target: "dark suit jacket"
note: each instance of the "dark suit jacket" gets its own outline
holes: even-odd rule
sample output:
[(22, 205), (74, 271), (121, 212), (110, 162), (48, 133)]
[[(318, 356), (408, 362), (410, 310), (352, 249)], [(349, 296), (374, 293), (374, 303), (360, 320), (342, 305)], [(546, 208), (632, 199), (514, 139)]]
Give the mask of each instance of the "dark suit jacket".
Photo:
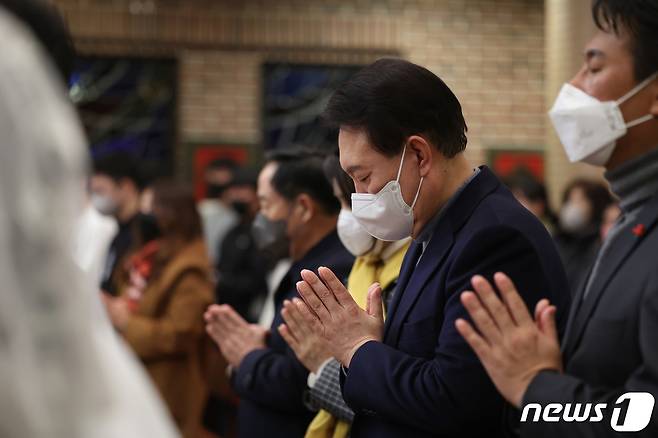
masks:
[(276, 329), (283, 321), (280, 312), (284, 300), (297, 297), (296, 283), (301, 280), (300, 273), (302, 269), (316, 270), (320, 266), (326, 266), (333, 270), (339, 278), (347, 278), (355, 258), (342, 246), (335, 229), (309, 251), (302, 259), (294, 263), (280, 284), (275, 296), (275, 315), (266, 349), (258, 350), (249, 353), (232, 376), (233, 387), (241, 398), (238, 413), (238, 422), (239, 436), (245, 438), (279, 437), (284, 438), (303, 437), (310, 422), (315, 414), (304, 405), (304, 395), (307, 385), (308, 372), (295, 356)]
[(468, 318), (459, 298), (462, 291), (470, 289), (470, 278), (478, 273), (490, 279), (496, 271), (504, 271), (513, 278), (528, 306), (533, 307), (540, 298), (547, 297), (558, 306), (559, 324), (563, 327), (569, 296), (565, 274), (551, 238), (541, 222), (517, 202), (512, 195), (487, 168), (483, 167), (480, 172), (451, 203), (436, 224), (431, 240), (416, 266), (413, 257), (419, 243), (413, 243), (404, 261), (399, 279), (399, 292), (393, 300), (386, 325), (383, 343), (369, 342), (356, 352), (344, 379), (343, 391), (345, 399), (356, 412), (352, 430), (352, 437), (427, 437), (434, 436), (473, 437), (494, 437), (502, 435), (504, 403), (474, 353), (454, 327), (456, 318)]
[[(521, 427), (522, 437), (597, 437), (617, 436), (609, 424), (617, 397), (626, 392), (650, 392), (658, 402), (658, 195), (643, 207), (635, 221), (624, 225), (603, 258), (591, 288), (584, 300), (582, 290), (575, 298), (562, 348), (566, 374), (543, 372), (534, 379), (524, 397), (524, 403), (606, 403), (605, 418), (602, 422), (573, 423), (557, 422), (523, 423)], [(625, 434), (631, 436), (658, 437), (658, 405), (654, 408), (651, 424), (639, 434)]]

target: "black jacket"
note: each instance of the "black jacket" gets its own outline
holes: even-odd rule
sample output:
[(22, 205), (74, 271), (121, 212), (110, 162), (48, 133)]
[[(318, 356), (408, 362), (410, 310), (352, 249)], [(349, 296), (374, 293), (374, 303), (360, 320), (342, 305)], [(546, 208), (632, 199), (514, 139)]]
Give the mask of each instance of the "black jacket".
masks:
[[(550, 403), (605, 403), (604, 420), (599, 422), (524, 422), (521, 426), (521, 436), (530, 438), (605, 437), (618, 436), (610, 424), (615, 407), (623, 409), (623, 403), (615, 406), (619, 397), (626, 392), (649, 392), (658, 400), (658, 195), (644, 205), (635, 221), (624, 225), (617, 234), (601, 263), (587, 296), (583, 299), (583, 289), (576, 295), (562, 346), (565, 374), (542, 372), (533, 380), (524, 397), (524, 404), (535, 403), (543, 405)], [(644, 430), (631, 436), (658, 437), (658, 407), (654, 407), (651, 422)]]

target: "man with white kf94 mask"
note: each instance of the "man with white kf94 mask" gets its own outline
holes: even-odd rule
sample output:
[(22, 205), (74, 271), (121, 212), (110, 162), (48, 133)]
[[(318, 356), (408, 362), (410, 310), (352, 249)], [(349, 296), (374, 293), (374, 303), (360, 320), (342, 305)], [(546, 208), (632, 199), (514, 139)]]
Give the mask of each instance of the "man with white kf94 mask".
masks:
[(512, 196), (487, 167), (473, 168), (464, 157), (466, 124), (457, 98), (439, 78), (426, 69), (402, 60), (384, 59), (371, 64), (345, 83), (332, 97), (324, 116), (339, 128), (340, 165), (354, 180), (356, 192), (352, 197), (352, 213), (364, 229), (379, 240), (394, 241), (410, 236), (414, 239), (402, 264), (397, 287), (384, 324), (380, 288), (375, 284), (370, 288), (367, 309), (362, 311), (346, 289), (329, 269), (320, 267), (317, 273), (305, 269), (297, 288), (306, 305), (310, 329), (327, 339), (334, 357), (342, 364), (343, 398), (355, 413), (351, 437), (428, 437), (432, 436), (487, 437), (505, 436), (502, 423), (504, 400), (498, 395), (479, 361), (455, 328), (455, 320), (467, 314), (458, 297), (477, 271), (489, 277), (499, 270), (512, 271), (521, 281), (527, 306), (534, 306), (541, 296), (548, 295), (559, 304), (561, 314), (566, 312), (568, 297), (566, 278), (553, 242), (542, 224)]
[[(554, 406), (554, 415), (543, 415), (535, 421), (522, 421), (520, 431), (523, 437), (616, 437), (618, 432), (639, 432), (633, 436), (658, 437), (658, 408), (654, 407), (658, 392), (658, 273), (656, 261), (658, 240), (658, 0), (595, 0), (592, 14), (599, 30), (586, 47), (584, 65), (568, 85), (564, 86), (549, 114), (570, 159), (606, 167), (605, 177), (620, 200), (621, 216), (610, 231), (583, 288), (576, 292), (561, 347), (556, 334), (553, 303), (545, 299), (538, 304), (533, 318), (520, 303), (519, 294), (526, 294), (526, 287), (519, 284), (515, 273), (496, 274), (495, 281), (504, 301), (497, 298), (488, 282), (480, 278), (473, 279), (473, 292), (465, 292), (461, 297), (476, 327), (463, 320), (457, 320), (457, 328), (473, 348), (502, 395), (517, 408)], [(593, 406), (603, 407), (603, 417), (596, 421), (583, 414)], [(577, 421), (563, 421), (575, 415), (582, 417)]]

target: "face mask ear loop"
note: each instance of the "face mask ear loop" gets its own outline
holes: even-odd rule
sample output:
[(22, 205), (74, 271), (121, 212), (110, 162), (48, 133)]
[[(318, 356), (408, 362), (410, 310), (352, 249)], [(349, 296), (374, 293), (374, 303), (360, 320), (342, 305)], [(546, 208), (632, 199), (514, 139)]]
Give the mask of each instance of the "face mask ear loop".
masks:
[(422, 176), (418, 187), (417, 192), (411, 206), (411, 210), (413, 210), (418, 199), (419, 195), (424, 179)]
[(654, 119), (654, 116), (651, 114), (649, 114), (644, 116), (626, 124), (626, 128), (629, 129), (635, 126), (639, 125), (648, 121)]
[(650, 83), (658, 77), (658, 72), (656, 72), (643, 81), (615, 102), (617, 105), (621, 105), (632, 97), (644, 88)]
[(399, 183), (399, 180), (400, 178), (403, 165), (406, 152), (406, 148), (407, 144), (405, 143), (402, 154), (402, 156), (399, 168), (397, 175), (396, 181)]

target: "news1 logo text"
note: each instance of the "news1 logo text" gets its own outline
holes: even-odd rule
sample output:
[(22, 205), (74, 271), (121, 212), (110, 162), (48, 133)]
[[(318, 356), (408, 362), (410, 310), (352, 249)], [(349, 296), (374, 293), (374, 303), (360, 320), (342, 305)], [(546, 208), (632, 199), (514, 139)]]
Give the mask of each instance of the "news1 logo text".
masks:
[[(537, 403), (529, 403), (523, 407), (521, 422), (565, 422), (569, 423), (600, 422), (605, 419), (608, 407), (608, 403), (550, 403), (544, 406)], [(629, 392), (619, 396), (612, 408), (612, 414), (610, 420), (610, 426), (614, 431), (623, 432), (637, 432), (643, 430), (650, 423), (655, 401), (653, 395), (646, 392)]]

